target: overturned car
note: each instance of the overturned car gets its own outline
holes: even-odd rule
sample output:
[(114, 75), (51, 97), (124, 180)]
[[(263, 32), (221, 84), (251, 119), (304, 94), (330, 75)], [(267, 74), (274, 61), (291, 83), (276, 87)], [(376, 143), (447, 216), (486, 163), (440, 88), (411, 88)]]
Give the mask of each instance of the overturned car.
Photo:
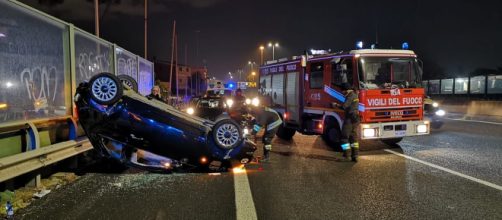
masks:
[(208, 167), (215, 164), (225, 166), (231, 163), (247, 163), (251, 161), (256, 148), (255, 144), (246, 138), (239, 124), (232, 120), (226, 119), (215, 122), (187, 114), (157, 100), (151, 100), (142, 96), (121, 82), (119, 78), (109, 73), (101, 73), (93, 77), (87, 82), (81, 83), (78, 87), (74, 98), (80, 122), (93, 146), (101, 155), (115, 159), (126, 165), (138, 167), (149, 170), (171, 170), (175, 169)]

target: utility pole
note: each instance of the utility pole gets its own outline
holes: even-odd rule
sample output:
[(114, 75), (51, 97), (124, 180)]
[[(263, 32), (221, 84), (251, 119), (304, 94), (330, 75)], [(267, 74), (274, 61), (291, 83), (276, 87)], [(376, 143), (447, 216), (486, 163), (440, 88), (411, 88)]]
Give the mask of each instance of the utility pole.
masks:
[(178, 37), (176, 34), (175, 39), (175, 55), (176, 63), (175, 68), (176, 78), (176, 98), (178, 102), (179, 96), (179, 79), (178, 62), (179, 64), (178, 57)]
[(95, 34), (99, 39), (100, 35), (100, 30), (99, 13), (99, 0), (94, 0), (95, 16)]
[(260, 65), (261, 65), (265, 64), (262, 62), (264, 62), (263, 57), (264, 48), (266, 47), (262, 46), (261, 46), (259, 47), (260, 51)]
[(174, 62), (174, 53), (175, 35), (176, 21), (174, 21), (173, 24), (172, 44), (171, 60), (170, 71), (169, 79), (170, 84), (170, 88), (171, 92), (170, 92), (171, 94), (173, 90), (172, 86), (173, 87), (172, 75)]
[(148, 42), (147, 35), (148, 37), (147, 33), (148, 9), (148, 0), (145, 0), (144, 5), (144, 58), (147, 59), (147, 40)]
[(196, 34), (196, 61), (195, 65), (198, 66), (199, 64), (199, 33), (201, 32), (200, 30), (196, 30), (195, 32)]

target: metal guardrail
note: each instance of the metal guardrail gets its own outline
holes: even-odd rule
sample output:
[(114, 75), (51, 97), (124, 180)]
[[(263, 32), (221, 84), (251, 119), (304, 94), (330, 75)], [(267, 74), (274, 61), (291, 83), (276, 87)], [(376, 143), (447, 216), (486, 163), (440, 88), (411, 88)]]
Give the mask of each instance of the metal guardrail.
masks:
[[(33, 120), (27, 122), (23, 121), (12, 122), (3, 124), (0, 128), (0, 133), (11, 132), (17, 130), (26, 130), (29, 138), (28, 145), (25, 152), (2, 158), (0, 158), (0, 182), (5, 181), (35, 170), (52, 164), (92, 149), (92, 146), (87, 138), (83, 138), (77, 139), (77, 122), (70, 116), (62, 116), (64, 117), (53, 118), (49, 120), (45, 119)], [(59, 124), (67, 122), (69, 130), (68, 141), (61, 142), (43, 147), (40, 146), (40, 137), (38, 129), (40, 127), (44, 127)], [(36, 185), (40, 185), (40, 177), (39, 174), (36, 178)]]
[(72, 140), (55, 144), (42, 148), (3, 158), (0, 158), (0, 182), (11, 179), (18, 176), (52, 164), (57, 162), (74, 156), (92, 149), (92, 146), (87, 138), (80, 140)]

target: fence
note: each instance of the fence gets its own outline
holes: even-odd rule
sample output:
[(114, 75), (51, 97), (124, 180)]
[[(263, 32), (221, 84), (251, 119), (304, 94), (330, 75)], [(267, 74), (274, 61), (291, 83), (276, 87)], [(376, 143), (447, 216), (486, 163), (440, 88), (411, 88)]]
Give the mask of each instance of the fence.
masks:
[[(36, 143), (41, 148), (63, 143), (74, 140), (67, 135), (72, 126), (68, 126), (65, 119), (62, 123), (59, 118), (72, 118), (73, 112), (73, 95), (79, 83), (88, 80), (94, 75), (101, 72), (109, 72), (119, 75), (129, 75), (138, 81), (139, 92), (144, 95), (149, 93), (154, 83), (153, 63), (138, 56), (116, 45), (99, 38), (76, 27), (69, 23), (65, 22), (13, 0), (1, 0), (0, 5), (0, 165), (3, 160), (26, 154), (31, 150), (38, 150), (30, 146)], [(76, 141), (66, 146), (73, 147), (82, 145), (81, 141)], [(0, 177), (4, 168), (0, 166)], [(63, 157), (71, 155), (57, 154)]]
[(423, 81), (423, 83), (426, 93), (430, 95), (482, 95), (487, 96), (492, 95), (497, 96), (497, 94), (502, 94), (502, 75), (487, 75), (483, 76), (463, 77), (447, 79), (442, 79)]

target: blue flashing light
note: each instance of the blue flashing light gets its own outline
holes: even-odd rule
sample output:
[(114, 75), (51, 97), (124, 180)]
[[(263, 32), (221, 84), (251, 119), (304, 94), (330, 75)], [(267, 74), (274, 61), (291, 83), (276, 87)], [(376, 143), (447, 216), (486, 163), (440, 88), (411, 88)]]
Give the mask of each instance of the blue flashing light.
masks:
[(356, 48), (359, 49), (363, 49), (364, 44), (363, 43), (362, 41), (358, 41), (356, 44)]
[(409, 48), (409, 44), (406, 42), (405, 41), (402, 45), (402, 49), (404, 50), (408, 50)]
[(233, 88), (234, 86), (231, 82), (229, 85), (229, 88)]

